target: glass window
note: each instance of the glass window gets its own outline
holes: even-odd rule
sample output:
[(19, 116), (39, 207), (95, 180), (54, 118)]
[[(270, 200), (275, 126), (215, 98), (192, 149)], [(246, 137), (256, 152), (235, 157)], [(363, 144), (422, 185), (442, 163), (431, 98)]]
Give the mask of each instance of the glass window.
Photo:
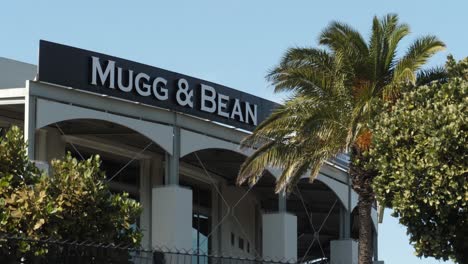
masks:
[(199, 254), (207, 255), (209, 252), (209, 238), (207, 237), (209, 233), (210, 225), (209, 217), (205, 215), (194, 213), (193, 216), (193, 225), (192, 238), (193, 246), (194, 250), (198, 251)]
[(192, 247), (195, 254), (192, 258), (192, 264), (208, 264), (208, 258), (206, 255), (210, 255), (211, 239), (209, 236), (211, 231), (211, 192), (209, 187), (192, 181), (192, 182), (181, 180), (179, 185), (185, 186), (192, 189), (193, 198), (192, 241)]

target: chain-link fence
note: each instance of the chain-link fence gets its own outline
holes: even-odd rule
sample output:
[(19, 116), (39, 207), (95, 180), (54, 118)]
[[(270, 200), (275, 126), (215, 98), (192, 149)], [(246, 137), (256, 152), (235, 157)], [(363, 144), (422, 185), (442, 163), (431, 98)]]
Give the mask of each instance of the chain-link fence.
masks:
[[(89, 241), (70, 241), (65, 240), (61, 241), (50, 239), (32, 239), (16, 236), (0, 235), (0, 263), (5, 264), (18, 264), (22, 263), (41, 264), (45, 263), (58, 264), (149, 264), (265, 264), (287, 264), (296, 263), (295, 261), (258, 259), (248, 259), (236, 257), (219, 256), (198, 254), (190, 251), (182, 251), (167, 249), (157, 249), (147, 250), (140, 248), (134, 248), (123, 245), (97, 243)], [(317, 264), (328, 263), (324, 260), (320, 261), (304, 262)]]

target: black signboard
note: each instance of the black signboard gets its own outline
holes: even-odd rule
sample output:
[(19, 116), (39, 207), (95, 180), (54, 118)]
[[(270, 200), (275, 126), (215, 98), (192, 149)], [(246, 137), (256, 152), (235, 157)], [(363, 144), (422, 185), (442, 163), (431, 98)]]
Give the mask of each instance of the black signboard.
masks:
[(275, 103), (225, 86), (155, 67), (111, 56), (41, 40), (40, 44), (39, 65), (39, 81), (50, 83), (110, 96), (172, 110), (251, 131), (269, 115), (274, 108), (279, 106)]

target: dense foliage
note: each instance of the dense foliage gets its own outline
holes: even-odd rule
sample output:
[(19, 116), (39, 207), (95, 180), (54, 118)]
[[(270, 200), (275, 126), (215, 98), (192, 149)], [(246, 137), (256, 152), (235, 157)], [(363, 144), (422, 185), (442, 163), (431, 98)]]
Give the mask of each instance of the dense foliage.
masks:
[(374, 147), (371, 151), (371, 162), (379, 172), (374, 181), (374, 189), (381, 204), (393, 208), (394, 216), (399, 217), (400, 223), (406, 226), (411, 241), (419, 256), (431, 256), (444, 259), (453, 258), (460, 263), (468, 263), (468, 244), (466, 240), (468, 235), (468, 69), (468, 57), (458, 64), (450, 57), (446, 67), (450, 78), (412, 89), (387, 112), (383, 114), (374, 129)]
[[(40, 172), (28, 158), (22, 132), (18, 127), (12, 127), (0, 141), (0, 234), (14, 235), (30, 239), (49, 238), (59, 240), (65, 240), (92, 241), (98, 243), (138, 245), (141, 238), (141, 232), (132, 226), (136, 222), (141, 210), (139, 203), (128, 198), (128, 194), (112, 194), (105, 182), (105, 174), (100, 169), (100, 161), (99, 156), (92, 157), (87, 160), (79, 161), (67, 154), (64, 160), (53, 160), (50, 176)], [(33, 253), (38, 255), (47, 254), (47, 250), (32, 243), (22, 242), (13, 246), (0, 238), (0, 255)]]

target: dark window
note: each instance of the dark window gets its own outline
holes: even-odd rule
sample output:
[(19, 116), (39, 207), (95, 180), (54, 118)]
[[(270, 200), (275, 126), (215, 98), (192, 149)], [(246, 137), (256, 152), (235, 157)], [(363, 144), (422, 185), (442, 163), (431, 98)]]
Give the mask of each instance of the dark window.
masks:
[(239, 247), (242, 251), (244, 248), (244, 242), (243, 238), (240, 238), (239, 236)]
[(193, 197), (193, 204), (199, 206), (206, 208), (211, 208), (211, 199), (212, 199), (211, 195), (211, 191), (207, 188), (201, 188), (197, 186), (190, 185), (188, 186), (192, 189)]
[(231, 232), (231, 245), (234, 246), (235, 246), (235, 237), (234, 233)]
[(250, 244), (251, 243), (247, 242), (247, 252), (250, 253)]

